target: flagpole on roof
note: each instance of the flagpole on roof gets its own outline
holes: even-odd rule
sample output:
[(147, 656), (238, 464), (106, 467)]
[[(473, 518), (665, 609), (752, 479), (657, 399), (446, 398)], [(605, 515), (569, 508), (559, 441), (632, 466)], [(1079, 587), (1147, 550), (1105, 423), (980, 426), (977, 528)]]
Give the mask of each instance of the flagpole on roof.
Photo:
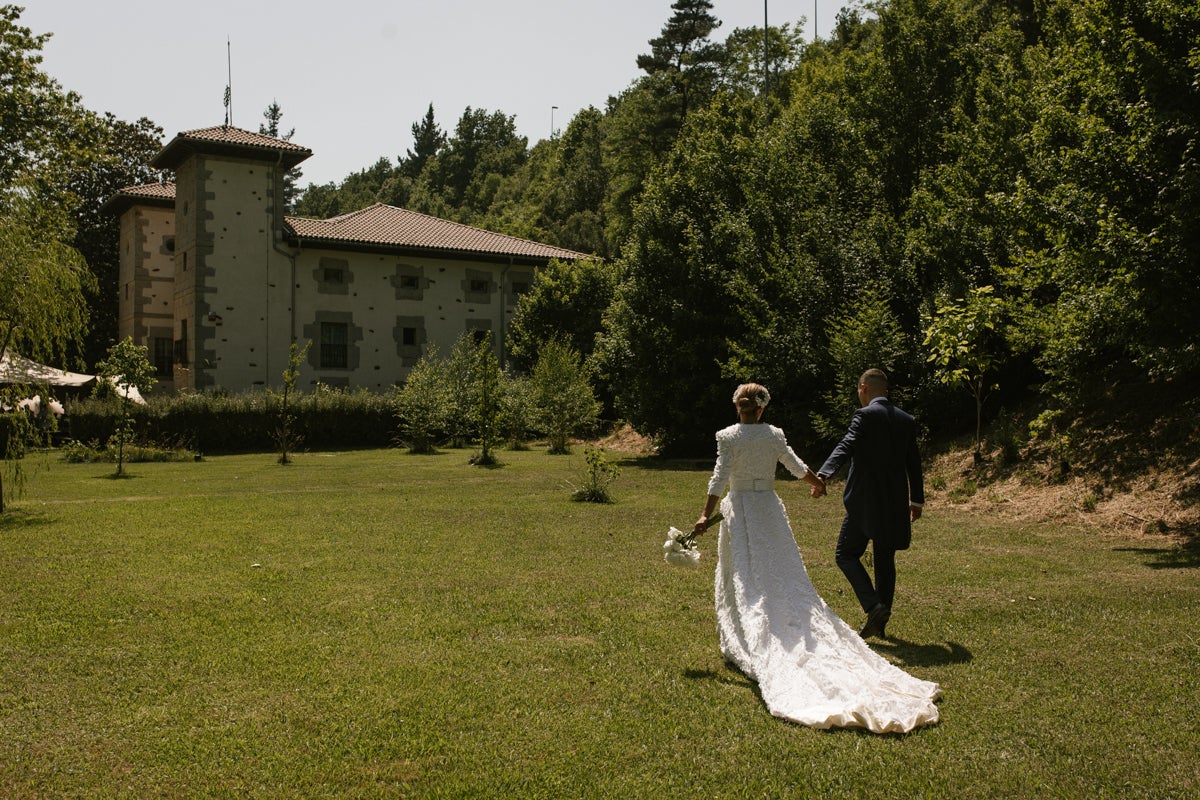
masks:
[(231, 93), (232, 80), (231, 73), (231, 46), (229, 38), (227, 36), (227, 85), (225, 89), (224, 100), (225, 110), (225, 126), (228, 127), (232, 125), (232, 116)]

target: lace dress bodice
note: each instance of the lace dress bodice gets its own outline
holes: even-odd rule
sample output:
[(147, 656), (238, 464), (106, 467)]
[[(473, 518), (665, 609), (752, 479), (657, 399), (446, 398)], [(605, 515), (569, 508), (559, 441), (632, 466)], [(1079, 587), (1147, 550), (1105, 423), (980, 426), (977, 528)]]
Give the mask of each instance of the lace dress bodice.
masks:
[(798, 478), (803, 478), (809, 469), (796, 455), (788, 445), (783, 431), (776, 427), (764, 424), (745, 424), (739, 423), (723, 429), (717, 433), (718, 456), (716, 466), (708, 487), (708, 494), (720, 496), (726, 487), (737, 490), (746, 489), (751, 482), (767, 482), (766, 486), (757, 490), (772, 488), (777, 463), (781, 463)]

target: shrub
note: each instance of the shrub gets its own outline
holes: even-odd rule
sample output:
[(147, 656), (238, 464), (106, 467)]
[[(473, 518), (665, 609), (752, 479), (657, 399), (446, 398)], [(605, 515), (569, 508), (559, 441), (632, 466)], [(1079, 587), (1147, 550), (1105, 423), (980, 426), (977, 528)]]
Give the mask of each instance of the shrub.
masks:
[(578, 502), (611, 503), (613, 500), (607, 489), (619, 474), (619, 468), (614, 464), (608, 462), (602, 448), (587, 446), (585, 450), (585, 467), (581, 485), (573, 489), (572, 499)]
[[(186, 448), (198, 453), (267, 452), (277, 450), (278, 406), (263, 391), (230, 395), (225, 393), (188, 393), (149, 399), (147, 405), (133, 408), (131, 418), (136, 441)], [(390, 446), (395, 428), (390, 397), (359, 390), (343, 390), (320, 387), (312, 392), (294, 396), (295, 433), (303, 438), (306, 448), (327, 449)], [(119, 415), (113, 401), (89, 399), (70, 403), (65, 426), (70, 439), (107, 445), (113, 436)]]

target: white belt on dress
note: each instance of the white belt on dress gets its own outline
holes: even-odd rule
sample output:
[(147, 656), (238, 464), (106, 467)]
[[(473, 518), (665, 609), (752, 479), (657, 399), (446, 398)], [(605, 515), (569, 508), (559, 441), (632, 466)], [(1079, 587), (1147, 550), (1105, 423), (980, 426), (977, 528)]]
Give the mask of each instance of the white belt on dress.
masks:
[(773, 490), (773, 479), (768, 479), (756, 478), (754, 479), (730, 479), (730, 486), (731, 490), (746, 491), (768, 491)]

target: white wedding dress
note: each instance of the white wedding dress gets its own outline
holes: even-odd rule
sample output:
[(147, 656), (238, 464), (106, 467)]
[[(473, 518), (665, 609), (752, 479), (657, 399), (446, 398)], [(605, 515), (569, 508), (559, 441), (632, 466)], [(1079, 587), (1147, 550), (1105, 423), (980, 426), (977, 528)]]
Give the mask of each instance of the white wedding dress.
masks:
[(718, 456), (708, 493), (719, 497), (727, 485), (730, 492), (722, 499), (715, 584), (715, 597), (720, 646), (725, 658), (758, 684), (764, 703), (773, 715), (815, 728), (862, 727), (877, 733), (898, 733), (938, 722), (939, 685), (913, 677), (872, 651), (859, 635), (830, 609), (811, 584), (789, 525), (784, 507), (773, 486), (777, 462), (801, 478), (808, 469), (788, 446), (782, 430), (766, 424), (736, 424), (717, 433)]

